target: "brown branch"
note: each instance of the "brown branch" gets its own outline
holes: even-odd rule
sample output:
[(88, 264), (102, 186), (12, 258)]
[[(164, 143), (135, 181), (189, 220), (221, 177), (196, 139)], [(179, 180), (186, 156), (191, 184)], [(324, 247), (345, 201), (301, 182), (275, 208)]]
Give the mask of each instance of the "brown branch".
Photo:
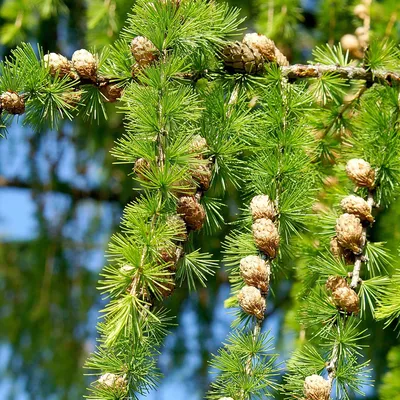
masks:
[(377, 71), (373, 72), (361, 67), (329, 65), (322, 65), (318, 64), (312, 65), (295, 64), (290, 66), (280, 66), (283, 76), (291, 80), (310, 78), (317, 78), (326, 73), (335, 73), (344, 79), (353, 80), (363, 80), (369, 83), (385, 83), (390, 85), (394, 82), (400, 83), (400, 74), (389, 71)]
[(65, 183), (57, 183), (56, 185), (48, 183), (40, 184), (31, 184), (22, 180), (14, 179), (9, 180), (2, 176), (0, 176), (0, 188), (13, 188), (35, 190), (42, 192), (61, 193), (70, 196), (75, 201), (90, 199), (98, 201), (121, 202), (121, 193), (118, 191), (109, 191), (98, 189), (83, 190), (81, 189), (75, 188)]
[[(355, 261), (352, 274), (352, 279), (350, 285), (352, 289), (358, 288), (357, 287), (360, 281), (360, 274), (361, 270), (362, 262), (365, 262), (365, 257), (362, 253), (364, 250), (367, 243), (367, 238), (366, 240), (367, 232), (367, 227), (363, 227), (363, 244), (361, 254), (358, 254)], [(370, 190), (369, 194), (368, 192), (368, 197), (367, 202), (371, 210), (374, 205), (375, 204), (373, 195)]]

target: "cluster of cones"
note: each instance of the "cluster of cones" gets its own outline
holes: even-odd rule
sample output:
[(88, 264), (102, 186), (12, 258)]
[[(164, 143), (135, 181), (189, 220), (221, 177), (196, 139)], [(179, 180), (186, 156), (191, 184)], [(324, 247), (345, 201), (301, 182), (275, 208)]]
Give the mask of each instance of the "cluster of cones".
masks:
[[(343, 214), (337, 219), (336, 230), (336, 236), (332, 238), (330, 246), (332, 254), (337, 258), (345, 260), (348, 264), (354, 264), (356, 257), (360, 257), (366, 243), (366, 229), (368, 225), (372, 223), (374, 219), (371, 213), (371, 205), (360, 196), (351, 195), (344, 198), (341, 203)], [(340, 309), (347, 312), (356, 314), (359, 310), (359, 298), (357, 294), (348, 284), (345, 278), (339, 277), (330, 277), (326, 284), (327, 289), (332, 293), (332, 299), (335, 305)], [(375, 170), (371, 167), (369, 163), (361, 159), (351, 159), (347, 164), (346, 168), (347, 176), (359, 187), (365, 187), (372, 191), (375, 181)]]
[[(336, 235), (331, 241), (331, 252), (337, 258), (342, 259), (351, 264), (355, 262), (356, 257), (362, 253), (365, 245), (365, 227), (374, 221), (374, 219), (371, 214), (371, 207), (362, 197), (351, 195), (344, 198), (341, 203), (341, 207), (344, 213), (338, 218), (336, 228)], [(337, 308), (351, 314), (357, 314), (359, 311), (359, 304), (360, 300), (358, 295), (350, 286), (345, 277), (332, 276), (327, 279), (326, 286), (327, 290), (331, 293), (331, 299)], [(347, 164), (346, 171), (349, 178), (355, 183), (357, 187), (364, 187), (371, 191), (374, 188), (375, 180), (375, 170), (371, 167), (369, 163), (361, 159), (351, 159)], [(331, 380), (327, 380), (318, 375), (312, 375), (305, 378), (303, 389), (306, 400), (330, 400)]]
[[(72, 79), (80, 79), (81, 81), (96, 84), (106, 100), (109, 102), (115, 102), (121, 97), (123, 89), (119, 85), (111, 83), (101, 78), (98, 73), (98, 62), (97, 57), (85, 49), (81, 49), (74, 52), (70, 61), (61, 54), (54, 53), (46, 54), (44, 57), (44, 65), (48, 68), (51, 75), (61, 77), (68, 76)], [(72, 93), (66, 93), (64, 96), (64, 101), (74, 106), (78, 104), (81, 99), (81, 92), (77, 91)]]
[(266, 298), (269, 289), (270, 273), (270, 260), (276, 257), (279, 246), (280, 239), (278, 230), (276, 224), (277, 211), (274, 202), (266, 195), (256, 195), (252, 200), (250, 204), (250, 208), (253, 220), (252, 228), (254, 241), (259, 250), (263, 253), (263, 256), (257, 255), (250, 255), (241, 259), (240, 264), (240, 273), (245, 285), (238, 294), (238, 302), (243, 311), (250, 315), (254, 315), (257, 319), (263, 320), (266, 306)]
[[(180, 258), (183, 254), (183, 243), (187, 240), (189, 232), (199, 230), (203, 227), (206, 217), (206, 213), (204, 208), (200, 201), (204, 193), (210, 186), (212, 175), (212, 164), (207, 158), (208, 147), (205, 139), (199, 135), (195, 135), (192, 139), (189, 149), (190, 154), (195, 154), (197, 159), (201, 160), (199, 164), (190, 171), (191, 175), (191, 179), (183, 182), (177, 182), (176, 189), (173, 193), (177, 198), (177, 214), (168, 218), (167, 223), (174, 224), (176, 231), (183, 232), (170, 249), (160, 249), (160, 255), (163, 262), (168, 264), (168, 268), (171, 274), (169, 283), (165, 284), (160, 290), (165, 297), (169, 296), (173, 291), (175, 284), (173, 279), (177, 264)], [(134, 171), (141, 180), (147, 180), (151, 169), (159, 166), (151, 166), (151, 163), (142, 157), (135, 162)]]

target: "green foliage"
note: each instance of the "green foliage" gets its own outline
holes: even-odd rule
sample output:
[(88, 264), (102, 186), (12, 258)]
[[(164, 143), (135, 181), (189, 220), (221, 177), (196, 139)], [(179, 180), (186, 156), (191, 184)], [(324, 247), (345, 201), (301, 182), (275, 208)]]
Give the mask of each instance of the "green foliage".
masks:
[(279, 368), (276, 363), (277, 355), (272, 352), (271, 339), (268, 333), (262, 333), (254, 337), (252, 333), (240, 330), (238, 330), (229, 337), (224, 347), (220, 350), (211, 363), (211, 367), (219, 371), (216, 381), (212, 383), (207, 398), (212, 399), (219, 399), (222, 397), (240, 396), (241, 399), (246, 400), (256, 397), (264, 396), (268, 398), (273, 398), (277, 385), (275, 380), (279, 372)]

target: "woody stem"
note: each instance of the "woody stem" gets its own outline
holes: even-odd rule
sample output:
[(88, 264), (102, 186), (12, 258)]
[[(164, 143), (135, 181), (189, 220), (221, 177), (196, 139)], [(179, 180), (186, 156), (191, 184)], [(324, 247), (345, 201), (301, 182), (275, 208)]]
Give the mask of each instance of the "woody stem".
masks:
[[(356, 257), (352, 274), (352, 279), (350, 285), (351, 288), (354, 289), (358, 286), (360, 279), (360, 275), (362, 263), (364, 261), (364, 257), (362, 254), (365, 248), (367, 242), (366, 238), (367, 232), (367, 227), (363, 227), (363, 243), (361, 251)], [(374, 200), (373, 193), (369, 190), (367, 202), (370, 208), (371, 210), (374, 204)]]

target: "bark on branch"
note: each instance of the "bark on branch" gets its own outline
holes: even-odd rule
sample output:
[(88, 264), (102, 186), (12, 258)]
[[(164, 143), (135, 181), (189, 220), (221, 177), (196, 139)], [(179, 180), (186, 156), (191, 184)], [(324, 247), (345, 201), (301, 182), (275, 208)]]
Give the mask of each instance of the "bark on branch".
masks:
[(296, 64), (294, 65), (280, 67), (283, 76), (291, 80), (310, 78), (316, 78), (320, 77), (325, 73), (335, 73), (344, 79), (353, 80), (364, 80), (369, 83), (386, 83), (390, 85), (394, 82), (400, 83), (400, 74), (389, 71), (377, 71), (373, 72), (361, 67), (346, 66), (346, 67), (334, 65), (319, 65), (321, 64), (311, 65)]

